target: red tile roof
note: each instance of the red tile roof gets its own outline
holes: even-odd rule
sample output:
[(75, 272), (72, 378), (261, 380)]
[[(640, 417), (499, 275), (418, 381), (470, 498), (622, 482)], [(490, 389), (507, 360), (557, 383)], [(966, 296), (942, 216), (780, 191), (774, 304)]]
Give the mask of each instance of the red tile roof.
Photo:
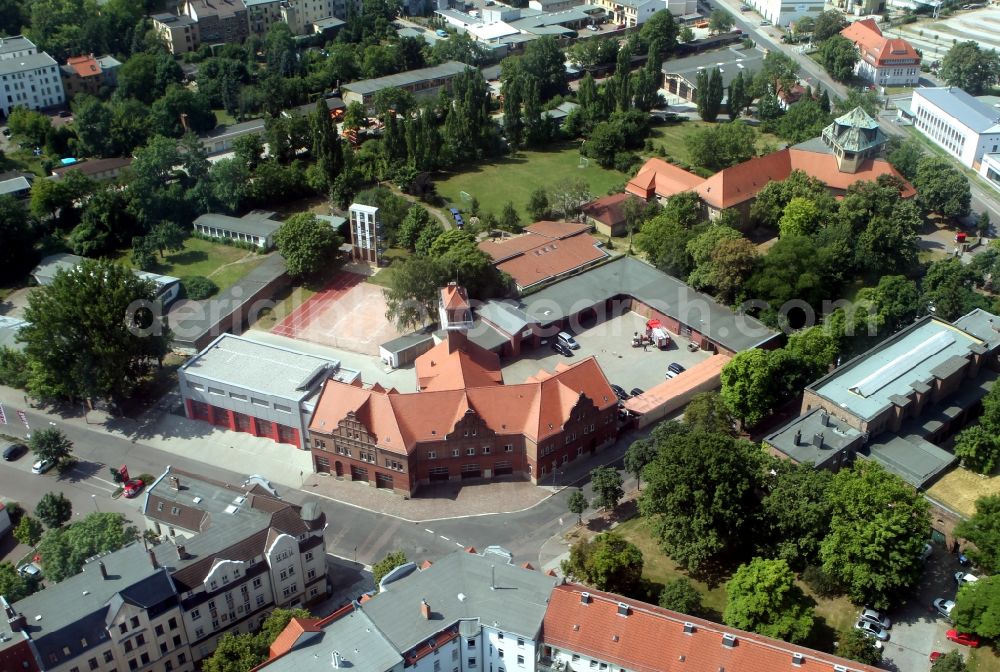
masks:
[(451, 390), (494, 385), (502, 385), (503, 381), (499, 358), (496, 354), (468, 340), (463, 333), (456, 331), (449, 331), (445, 340), (421, 355), (414, 361), (419, 391)]
[(442, 440), (455, 431), (455, 425), (469, 412), (477, 414), (496, 434), (507, 435), (522, 434), (537, 442), (559, 433), (583, 395), (602, 411), (616, 405), (617, 400), (596, 360), (591, 356), (570, 366), (560, 364), (555, 373), (539, 376), (519, 385), (493, 385), (454, 390), (442, 390), (402, 394), (364, 389), (331, 380), (325, 384), (310, 425), (310, 431), (329, 434), (335, 431), (339, 422), (351, 414), (367, 428), (381, 448), (407, 455), (418, 443)]
[(573, 236), (589, 231), (591, 227), (588, 225), (575, 222), (560, 222), (543, 220), (525, 227), (526, 232), (552, 239), (561, 239)]
[(610, 227), (623, 223), (625, 219), (625, 204), (628, 199), (635, 197), (628, 193), (619, 193), (596, 199), (585, 205), (582, 210), (584, 214)]
[(913, 46), (903, 39), (885, 37), (873, 19), (864, 19), (850, 24), (841, 31), (841, 35), (854, 43), (865, 60), (879, 67), (899, 66), (901, 61), (911, 61), (919, 64), (920, 57)]
[(453, 282), (441, 289), (441, 298), (442, 304), (446, 310), (468, 309), (470, 306), (467, 293), (464, 287), (458, 285)]
[(286, 627), (278, 636), (270, 646), (269, 651), (269, 660), (281, 655), (292, 649), (303, 633), (309, 632), (319, 632), (322, 628), (318, 626), (320, 619), (304, 619), (295, 617), (291, 619)]
[[(876, 668), (792, 644), (731, 628), (616, 595), (593, 590), (573, 583), (554, 587), (542, 626), (542, 639), (547, 646), (588, 657), (636, 672), (717, 672), (721, 670), (745, 672), (770, 672), (799, 669), (816, 672), (834, 672), (836, 665), (853, 672), (877, 672)], [(802, 656), (801, 668), (794, 666), (793, 653)], [(723, 635), (733, 636), (733, 646), (725, 645)], [(627, 615), (619, 615), (620, 604), (627, 605)], [(589, 593), (589, 604), (582, 603), (583, 592)], [(691, 633), (684, 632), (690, 624)]]
[(658, 158), (651, 158), (640, 169), (634, 178), (627, 183), (626, 192), (647, 200), (651, 199), (655, 195), (664, 199), (695, 188), (705, 179)]
[(68, 58), (66, 64), (72, 68), (77, 76), (82, 78), (99, 76), (103, 73), (100, 65), (92, 54), (72, 57)]
[(844, 190), (857, 181), (873, 181), (883, 174), (894, 175), (903, 181), (906, 186), (901, 196), (908, 198), (917, 194), (912, 186), (885, 160), (876, 158), (865, 161), (856, 173), (846, 173), (839, 170), (835, 155), (792, 148), (787, 148), (745, 162), (720, 171), (703, 182), (696, 190), (703, 201), (713, 207), (721, 209), (732, 207), (752, 198), (770, 182), (787, 179), (793, 170), (801, 170), (823, 182), (831, 189)]
[(596, 262), (608, 256), (598, 240), (590, 235), (578, 235), (558, 240), (545, 239), (543, 243), (512, 258), (495, 265), (498, 269), (510, 275), (520, 288), (526, 288), (558, 277), (564, 274)]

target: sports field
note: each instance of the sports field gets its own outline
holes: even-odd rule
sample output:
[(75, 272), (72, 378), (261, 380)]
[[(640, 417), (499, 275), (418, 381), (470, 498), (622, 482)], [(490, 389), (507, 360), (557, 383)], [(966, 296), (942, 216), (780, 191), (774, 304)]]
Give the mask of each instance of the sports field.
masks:
[(601, 168), (591, 159), (585, 167), (580, 167), (579, 144), (558, 145), (543, 151), (522, 151), (515, 156), (469, 166), (436, 182), (438, 193), (453, 207), (466, 211), (470, 204), (462, 199), (459, 192), (464, 191), (479, 201), (481, 213), (491, 212), (499, 217), (506, 202), (511, 201), (517, 209), (524, 223), (528, 223), (526, 205), (532, 192), (539, 187), (546, 188), (564, 179), (584, 179), (595, 197), (606, 195), (610, 189), (621, 186), (629, 179), (624, 173)]

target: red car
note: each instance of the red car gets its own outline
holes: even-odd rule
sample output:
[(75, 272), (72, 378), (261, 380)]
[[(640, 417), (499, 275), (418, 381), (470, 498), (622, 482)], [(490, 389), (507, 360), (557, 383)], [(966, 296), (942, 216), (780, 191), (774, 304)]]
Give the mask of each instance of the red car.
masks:
[(974, 635), (966, 633), (959, 633), (956, 629), (947, 630), (946, 637), (947, 639), (956, 643), (974, 648), (980, 647), (980, 639)]
[(145, 485), (144, 481), (140, 479), (130, 479), (124, 486), (124, 496), (127, 498), (132, 498), (138, 495)]

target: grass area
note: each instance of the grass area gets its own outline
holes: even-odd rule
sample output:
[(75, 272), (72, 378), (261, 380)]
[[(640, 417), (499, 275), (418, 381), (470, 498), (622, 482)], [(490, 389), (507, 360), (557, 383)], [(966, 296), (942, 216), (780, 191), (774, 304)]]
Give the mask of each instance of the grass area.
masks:
[[(678, 123), (662, 124), (654, 127), (650, 136), (655, 147), (662, 148), (665, 154), (672, 159), (688, 164), (692, 162), (687, 146), (687, 139), (699, 131), (717, 124), (701, 121), (687, 121)], [(760, 132), (755, 148), (759, 151), (764, 151), (772, 147), (786, 144), (774, 134)]]
[(218, 125), (231, 125), (237, 123), (237, 120), (223, 108), (212, 110), (216, 117)]
[(506, 202), (511, 200), (525, 222), (528, 218), (526, 205), (532, 192), (539, 187), (548, 187), (564, 179), (584, 179), (594, 197), (604, 195), (627, 180), (628, 176), (617, 171), (603, 169), (592, 159), (587, 167), (580, 168), (579, 144), (572, 143), (553, 147), (540, 151), (522, 151), (515, 156), (467, 166), (460, 172), (448, 175), (436, 182), (437, 191), (444, 199), (460, 209), (467, 209), (470, 205), (461, 199), (460, 192), (464, 191), (478, 199), (482, 213), (490, 212), (499, 217)]
[(970, 650), (967, 660), (970, 672), (1000, 672), (1000, 656), (994, 648), (990, 647), (982, 647), (982, 648)]
[(395, 273), (395, 269), (392, 264), (410, 256), (410, 251), (400, 248), (390, 248), (384, 252), (383, 257), (387, 265), (379, 269), (375, 274), (368, 277), (366, 282), (383, 287), (390, 287)]
[(959, 466), (943, 476), (927, 491), (927, 495), (959, 513), (969, 516), (975, 514), (975, 501), (981, 497), (993, 495), (1000, 495), (1000, 473), (994, 473), (991, 477), (981, 476)]
[[(644, 556), (643, 577), (649, 581), (661, 585), (679, 578), (688, 578), (702, 596), (703, 604), (709, 619), (720, 621), (727, 599), (724, 582), (714, 587), (692, 578), (670, 558), (663, 553), (656, 542), (649, 521), (640, 517), (636, 517), (617, 526), (615, 530), (640, 549)], [(845, 597), (825, 598), (818, 596), (803, 582), (797, 581), (798, 585), (815, 601), (816, 625), (808, 645), (821, 650), (832, 652), (839, 633), (851, 629), (859, 609)]]
[[(195, 276), (208, 277), (222, 290), (231, 286), (263, 261), (264, 256), (245, 249), (221, 244), (194, 237), (190, 237), (185, 241), (183, 251), (168, 253), (163, 260), (157, 255), (157, 265), (147, 270), (185, 280)], [(134, 266), (127, 250), (122, 253), (119, 260), (128, 266)]]

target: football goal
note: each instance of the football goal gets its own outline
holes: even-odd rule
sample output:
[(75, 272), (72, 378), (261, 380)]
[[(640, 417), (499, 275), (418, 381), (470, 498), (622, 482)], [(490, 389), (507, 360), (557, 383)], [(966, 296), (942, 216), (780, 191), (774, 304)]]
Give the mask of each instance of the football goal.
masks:
[(459, 193), (460, 197), (463, 202), (471, 202), (472, 200), (472, 195), (465, 191), (460, 191)]
[(581, 156), (579, 160), (578, 167), (579, 168), (585, 168), (589, 166), (589, 159)]

